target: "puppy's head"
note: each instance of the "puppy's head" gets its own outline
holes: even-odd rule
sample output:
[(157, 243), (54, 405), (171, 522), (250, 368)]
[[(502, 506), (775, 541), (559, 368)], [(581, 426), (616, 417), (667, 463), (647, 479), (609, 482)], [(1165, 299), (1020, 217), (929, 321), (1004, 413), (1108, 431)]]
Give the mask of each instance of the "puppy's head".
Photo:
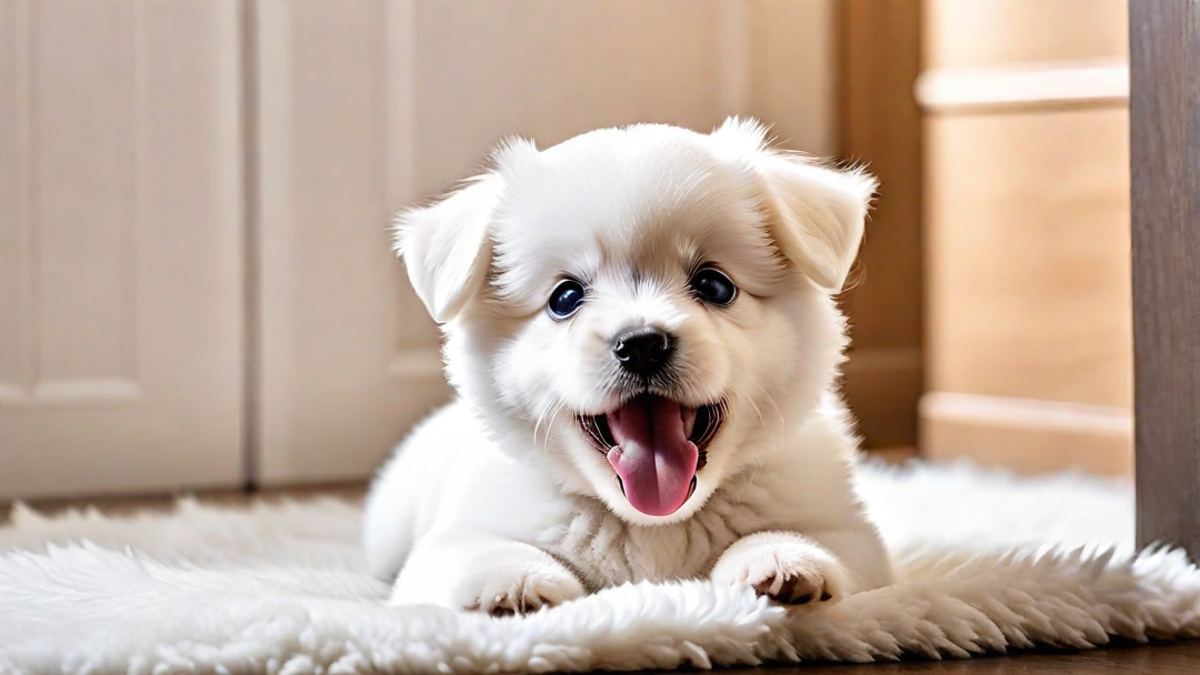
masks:
[(759, 125), (733, 119), (709, 135), (657, 124), (589, 132), (543, 151), (524, 141), (508, 143), (494, 155), (493, 168), (434, 205), (406, 211), (397, 220), (397, 244), (416, 292), (436, 321), (445, 325), (447, 374), (504, 449), (540, 466), (567, 490), (597, 497), (627, 521), (644, 524), (671, 522), (694, 514), (726, 477), (761, 459), (783, 426), (808, 414), (832, 385), (846, 340), (843, 322), (831, 296), (840, 289), (857, 253), (874, 181), (861, 172), (838, 172), (801, 157), (768, 149)]

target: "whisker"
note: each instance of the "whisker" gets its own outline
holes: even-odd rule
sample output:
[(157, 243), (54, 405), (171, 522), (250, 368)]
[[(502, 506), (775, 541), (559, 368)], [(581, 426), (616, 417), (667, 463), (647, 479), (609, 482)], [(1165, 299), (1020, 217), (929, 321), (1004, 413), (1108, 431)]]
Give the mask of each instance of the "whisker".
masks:
[[(757, 415), (760, 421), (760, 425), (765, 425), (765, 420), (759, 407), (753, 399), (747, 395), (734, 385), (730, 385), (729, 388), (733, 395), (745, 401)], [(728, 405), (727, 401), (722, 401), (722, 405), (726, 407), (726, 413), (727, 411)]]
[(545, 411), (544, 410), (535, 417), (535, 426), (533, 434), (535, 445), (537, 442), (538, 434), (545, 415)]
[(554, 408), (550, 416), (546, 434), (543, 443), (543, 447), (548, 447), (551, 434), (553, 433), (554, 423), (565, 406), (565, 401), (560, 399)]
[[(560, 405), (559, 401), (555, 401), (548, 408), (545, 415), (546, 427), (546, 431), (542, 439), (542, 444), (544, 447), (548, 446), (553, 427), (554, 420), (557, 415)], [(536, 441), (536, 434), (535, 436), (535, 443)]]
[(766, 389), (756, 382), (754, 384), (774, 409), (781, 425), (786, 425), (786, 421), (781, 410), (773, 398)]
[(554, 419), (565, 403), (565, 401), (555, 398), (542, 408), (535, 420), (534, 439), (535, 445), (538, 441), (538, 436), (543, 423), (548, 421), (546, 434), (543, 439), (543, 446), (548, 445)]

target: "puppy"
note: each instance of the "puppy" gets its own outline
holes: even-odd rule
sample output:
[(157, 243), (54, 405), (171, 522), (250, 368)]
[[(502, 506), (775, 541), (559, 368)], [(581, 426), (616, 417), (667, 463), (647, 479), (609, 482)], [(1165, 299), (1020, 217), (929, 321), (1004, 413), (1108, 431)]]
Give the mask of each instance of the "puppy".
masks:
[(835, 299), (856, 256), (875, 182), (862, 171), (836, 171), (804, 157), (772, 150), (759, 124), (732, 118), (710, 134), (652, 124), (592, 131), (540, 152), (530, 141), (510, 141), (494, 153), (492, 167), (434, 205), (404, 211), (395, 222), (396, 245), (418, 297), (444, 331), (446, 373), (459, 398), (420, 425), (379, 472), (366, 499), (364, 544), (370, 567), (379, 577), (394, 579), (392, 603), (427, 603), (500, 615), (530, 612), (626, 582), (708, 578), (718, 584), (744, 584), (783, 604), (821, 603), (891, 583), (889, 560), (853, 489), (856, 440), (836, 383), (848, 337)]

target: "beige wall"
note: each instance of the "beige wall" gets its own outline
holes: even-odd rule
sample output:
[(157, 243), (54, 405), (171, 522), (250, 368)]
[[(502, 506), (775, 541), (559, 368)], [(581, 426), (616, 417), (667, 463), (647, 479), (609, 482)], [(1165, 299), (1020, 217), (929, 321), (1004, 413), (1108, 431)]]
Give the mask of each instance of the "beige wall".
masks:
[(385, 227), (392, 210), (472, 171), (495, 141), (515, 132), (547, 144), (597, 126), (650, 120), (708, 128), (730, 113), (760, 114), (791, 147), (824, 154), (835, 150), (833, 0), (358, 0), (181, 0), (161, 4), (135, 0), (0, 0), (0, 259), (0, 497), (157, 489), (233, 483), (252, 477), (267, 483), (363, 478), (414, 421), (447, 395), (436, 354), (437, 336), (391, 255)]

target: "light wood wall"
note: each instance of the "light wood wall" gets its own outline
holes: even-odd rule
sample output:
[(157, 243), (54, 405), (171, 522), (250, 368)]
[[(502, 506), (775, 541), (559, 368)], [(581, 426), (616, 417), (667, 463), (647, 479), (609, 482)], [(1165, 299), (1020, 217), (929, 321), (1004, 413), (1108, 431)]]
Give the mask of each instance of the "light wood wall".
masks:
[(1130, 288), (1127, 29), (1126, 0), (926, 0), (923, 20), (925, 69), (915, 90), (925, 118), (926, 385), (920, 409), (922, 451), (931, 458), (969, 457), (982, 462), (1036, 471), (1074, 467), (1120, 475), (1132, 471)]

